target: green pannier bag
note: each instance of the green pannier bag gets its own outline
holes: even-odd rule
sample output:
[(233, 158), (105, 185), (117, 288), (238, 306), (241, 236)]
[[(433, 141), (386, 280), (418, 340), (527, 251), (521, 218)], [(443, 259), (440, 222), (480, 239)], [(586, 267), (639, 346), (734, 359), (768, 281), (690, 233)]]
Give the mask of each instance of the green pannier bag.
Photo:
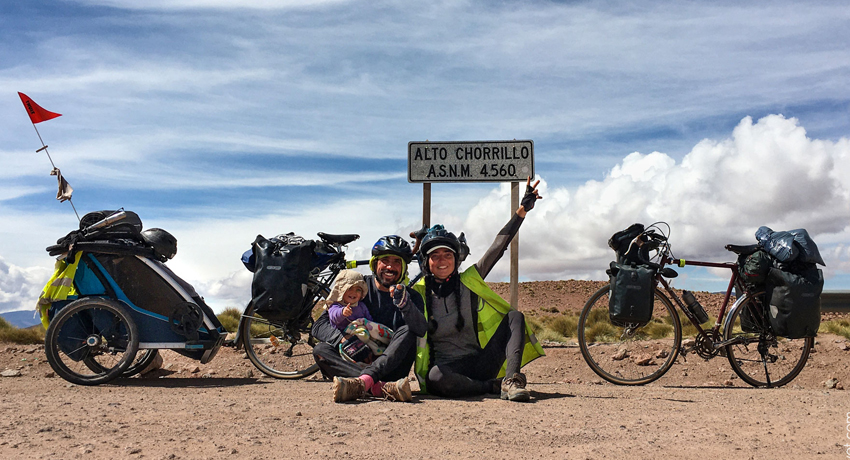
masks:
[(811, 264), (810, 268), (793, 272), (772, 268), (769, 272), (767, 283), (767, 293), (770, 297), (768, 312), (771, 325), (776, 336), (794, 339), (812, 337), (816, 336), (820, 323), (821, 316), (820, 305), (820, 297), (824, 283), (822, 271)]
[(639, 327), (646, 324), (651, 320), (654, 300), (654, 287), (655, 269), (644, 265), (628, 265), (611, 262), (609, 271), (610, 279), (609, 314), (612, 323), (621, 327), (632, 325)]
[(768, 253), (762, 250), (757, 250), (751, 254), (739, 256), (738, 265), (738, 273), (743, 282), (751, 286), (760, 286), (764, 284), (767, 279), (768, 273), (773, 266), (773, 259)]

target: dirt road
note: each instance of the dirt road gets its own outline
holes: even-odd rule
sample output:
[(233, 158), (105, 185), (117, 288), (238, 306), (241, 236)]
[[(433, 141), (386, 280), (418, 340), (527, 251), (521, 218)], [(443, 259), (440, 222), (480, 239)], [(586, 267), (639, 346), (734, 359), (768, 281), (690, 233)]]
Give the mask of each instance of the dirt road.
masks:
[(166, 370), (97, 387), (76, 386), (52, 375), (40, 348), (0, 344), (0, 369), (21, 369), (22, 376), (0, 378), (0, 459), (152, 459), (387, 458), (410, 459), (451, 458), (577, 458), (581, 459), (666, 458), (733, 458), (737, 459), (818, 458), (850, 458), (845, 444), (850, 444), (850, 392), (824, 386), (826, 380), (835, 378), (840, 388), (848, 382), (846, 339), (822, 334), (809, 365), (789, 387), (777, 389), (752, 389), (740, 383), (722, 357), (707, 362), (691, 355), (658, 381), (643, 387), (619, 387), (600, 381), (584, 364), (577, 348), (569, 346), (548, 347), (547, 356), (526, 367), (533, 399), (530, 403), (511, 403), (491, 398), (447, 400), (415, 395), (413, 403), (394, 403), (376, 399), (344, 404), (332, 403), (329, 382), (318, 380), (282, 381), (262, 377), (240, 353), (225, 348), (210, 364), (202, 366), (171, 353), (165, 353)]

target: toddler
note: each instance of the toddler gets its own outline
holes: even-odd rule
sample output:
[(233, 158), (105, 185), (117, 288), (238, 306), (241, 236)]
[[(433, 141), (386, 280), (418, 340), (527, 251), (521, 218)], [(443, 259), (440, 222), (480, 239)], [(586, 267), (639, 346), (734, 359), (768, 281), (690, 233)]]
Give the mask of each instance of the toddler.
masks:
[[(383, 325), (373, 321), (367, 307), (362, 301), (369, 290), (361, 274), (352, 270), (343, 270), (338, 275), (327, 301), (331, 304), (328, 309), (330, 323), (344, 334), (345, 339), (339, 346), (341, 357), (352, 361), (371, 362), (374, 357), (382, 354), (393, 335), (393, 331)], [(355, 336), (360, 342), (351, 340)]]

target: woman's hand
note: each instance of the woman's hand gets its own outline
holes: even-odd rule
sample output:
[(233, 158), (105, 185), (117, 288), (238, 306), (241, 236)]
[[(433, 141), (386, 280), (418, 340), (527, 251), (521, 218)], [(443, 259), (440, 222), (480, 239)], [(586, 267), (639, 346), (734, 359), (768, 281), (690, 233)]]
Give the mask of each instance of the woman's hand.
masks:
[(532, 186), (530, 175), (527, 179), (526, 191), (523, 197), (522, 197), (520, 206), (516, 212), (520, 217), (524, 218), (528, 212), (534, 207), (535, 201), (543, 198), (539, 194), (537, 187), (540, 181), (538, 179)]

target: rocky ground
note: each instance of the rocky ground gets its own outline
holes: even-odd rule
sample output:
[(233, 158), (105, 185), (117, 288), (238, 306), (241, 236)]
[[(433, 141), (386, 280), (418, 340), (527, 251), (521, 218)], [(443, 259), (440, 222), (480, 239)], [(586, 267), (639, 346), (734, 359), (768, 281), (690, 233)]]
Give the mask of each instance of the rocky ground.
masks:
[[(708, 361), (689, 354), (658, 381), (642, 387), (620, 387), (604, 382), (589, 370), (574, 343), (547, 345), (546, 356), (525, 367), (533, 397), (530, 403), (511, 403), (488, 397), (452, 401), (415, 394), (413, 403), (396, 403), (375, 399), (337, 405), (331, 401), (330, 384), (315, 377), (295, 382), (265, 378), (240, 352), (225, 348), (206, 366), (166, 351), (162, 368), (142, 376), (95, 387), (75, 386), (52, 374), (41, 346), (0, 344), (0, 371), (9, 376), (0, 378), (0, 458), (76, 459), (139, 458), (157, 459), (376, 458), (575, 458), (590, 459), (715, 457), (750, 458), (850, 458), (850, 393), (842, 388), (850, 383), (850, 343), (842, 337), (821, 334), (805, 371), (787, 387), (776, 389), (753, 389), (740, 382), (722, 356)], [(521, 308), (528, 313), (579, 308), (600, 283), (572, 281), (522, 283), (520, 291)], [(715, 299), (703, 292), (697, 296), (710, 311)], [(495, 289), (507, 295), (507, 284), (497, 283)]]

